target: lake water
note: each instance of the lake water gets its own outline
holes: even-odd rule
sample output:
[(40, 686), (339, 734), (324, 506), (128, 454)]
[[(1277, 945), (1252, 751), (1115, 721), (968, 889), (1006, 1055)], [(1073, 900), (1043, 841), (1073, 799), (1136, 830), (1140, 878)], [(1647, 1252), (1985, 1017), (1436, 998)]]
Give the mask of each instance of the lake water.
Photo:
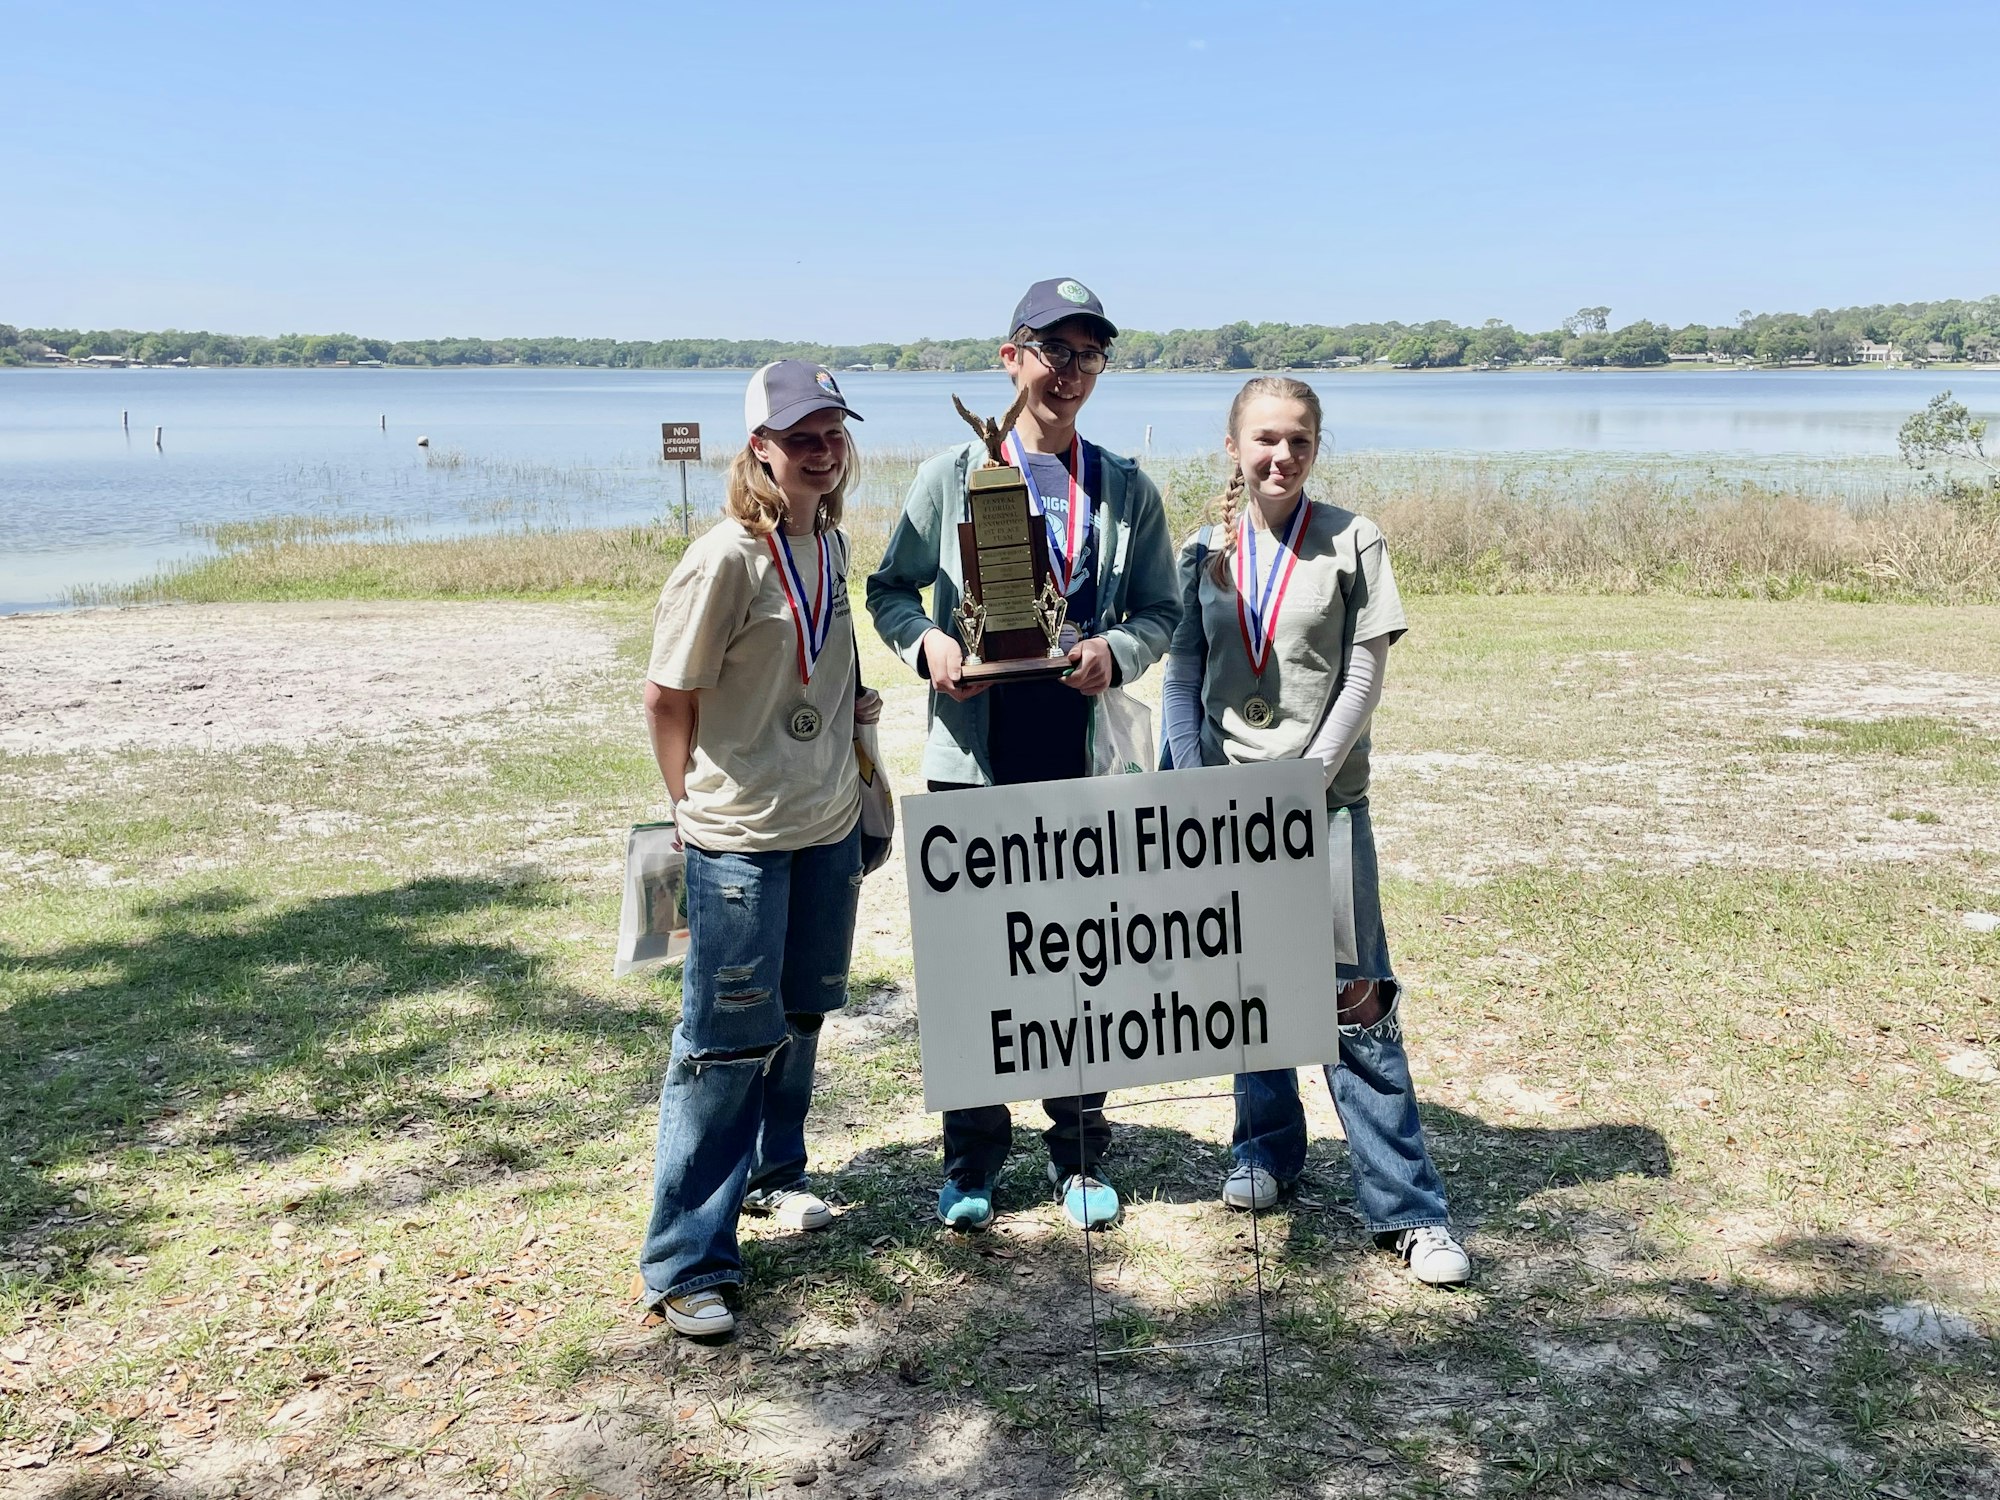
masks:
[[(700, 421), (709, 454), (727, 453), (739, 436), (745, 373), (581, 370), (54, 370), (0, 370), (0, 611), (53, 605), (71, 585), (128, 581), (209, 545), (191, 527), (293, 514), (393, 518), (408, 535), (514, 526), (604, 524), (653, 518), (679, 503), (676, 472), (656, 459), (661, 421)], [(1675, 371), (1329, 372), (1315, 378), (1338, 449), (1497, 455), (1571, 455), (1608, 463), (1657, 454), (1657, 461), (1750, 467), (1799, 462), (1880, 470), (1894, 459), (1897, 426), (1946, 387), (1980, 414), (2000, 418), (2000, 371)], [(1217, 448), (1226, 408), (1243, 374), (1107, 373), (1088, 407), (1085, 434), (1115, 450), (1161, 456)], [(997, 372), (952, 375), (856, 372), (840, 377), (871, 451), (934, 449), (965, 437), (949, 395), (990, 416), (1005, 408), (1007, 383)], [(719, 501), (720, 472), (697, 467), (690, 478), (697, 510)]]

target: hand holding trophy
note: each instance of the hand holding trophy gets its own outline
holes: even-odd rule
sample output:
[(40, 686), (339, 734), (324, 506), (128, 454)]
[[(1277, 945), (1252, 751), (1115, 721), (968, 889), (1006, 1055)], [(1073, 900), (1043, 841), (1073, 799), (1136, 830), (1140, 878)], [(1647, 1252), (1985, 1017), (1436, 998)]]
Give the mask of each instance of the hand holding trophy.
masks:
[(953, 406), (986, 446), (989, 462), (969, 473), (964, 520), (958, 526), (964, 594), (952, 619), (966, 648), (962, 678), (969, 682), (1013, 680), (1060, 674), (1068, 669), (1067, 653), (1059, 646), (1069, 603), (1053, 579), (1044, 519), (1036, 513), (1022, 470), (1006, 462), (1004, 444), (1028, 398), (1023, 393), (998, 422), (975, 415), (954, 395)]

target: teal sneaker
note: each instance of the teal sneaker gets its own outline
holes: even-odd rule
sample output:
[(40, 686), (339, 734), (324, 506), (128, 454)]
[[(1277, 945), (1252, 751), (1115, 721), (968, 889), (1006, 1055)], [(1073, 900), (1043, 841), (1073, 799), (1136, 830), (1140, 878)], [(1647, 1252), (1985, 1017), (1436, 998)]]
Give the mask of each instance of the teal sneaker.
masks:
[(965, 1188), (948, 1178), (939, 1190), (937, 1213), (941, 1222), (953, 1230), (980, 1230), (990, 1225), (994, 1216), (991, 1184), (984, 1184)]
[(1108, 1226), (1118, 1218), (1120, 1210), (1119, 1198), (1114, 1187), (1100, 1177), (1092, 1177), (1077, 1173), (1065, 1176), (1050, 1162), (1048, 1169), (1049, 1180), (1059, 1191), (1065, 1216), (1077, 1229), (1088, 1230)]

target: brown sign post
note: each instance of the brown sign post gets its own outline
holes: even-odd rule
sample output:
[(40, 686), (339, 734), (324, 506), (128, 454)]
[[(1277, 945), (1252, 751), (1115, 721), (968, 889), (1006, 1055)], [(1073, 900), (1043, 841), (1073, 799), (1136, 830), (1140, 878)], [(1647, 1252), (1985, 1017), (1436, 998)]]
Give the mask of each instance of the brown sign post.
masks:
[(691, 528), (686, 463), (701, 461), (700, 427), (698, 423), (681, 423), (663, 422), (661, 426), (662, 440), (662, 461), (679, 464), (683, 535), (689, 534)]

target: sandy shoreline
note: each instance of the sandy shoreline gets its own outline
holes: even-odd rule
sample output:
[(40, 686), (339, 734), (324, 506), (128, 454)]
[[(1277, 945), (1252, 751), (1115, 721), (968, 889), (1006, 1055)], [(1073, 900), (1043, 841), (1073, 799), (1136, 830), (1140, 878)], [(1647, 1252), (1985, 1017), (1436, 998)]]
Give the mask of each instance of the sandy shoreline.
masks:
[(595, 611), (574, 606), (513, 603), (333, 602), (304, 604), (242, 604), (72, 611), (0, 618), (0, 752), (19, 754), (91, 753), (123, 748), (230, 750), (335, 737), (390, 741), (426, 727), (536, 703), (613, 660), (614, 637)]

